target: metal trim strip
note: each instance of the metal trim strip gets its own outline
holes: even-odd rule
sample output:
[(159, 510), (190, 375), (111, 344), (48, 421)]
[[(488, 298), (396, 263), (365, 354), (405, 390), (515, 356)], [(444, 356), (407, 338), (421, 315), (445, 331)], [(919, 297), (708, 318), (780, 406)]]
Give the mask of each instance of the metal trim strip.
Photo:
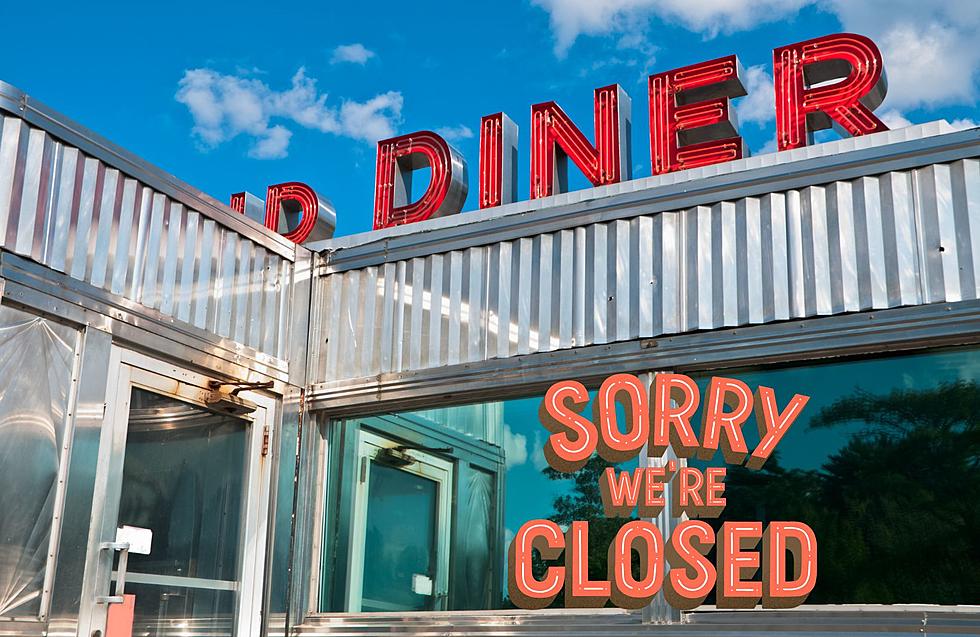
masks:
[[(126, 584), (144, 584), (212, 590), (237, 591), (239, 587), (237, 581), (230, 581), (191, 577), (168, 576), (144, 573), (126, 573)], [(117, 578), (117, 572), (113, 571), (112, 577)]]
[(572, 634), (585, 636), (636, 635), (725, 635), (738, 636), (782, 634), (789, 635), (837, 634), (918, 635), (925, 633), (977, 634), (980, 629), (980, 609), (976, 606), (951, 606), (905, 605), (887, 606), (849, 605), (832, 606), (814, 605), (786, 611), (753, 609), (732, 611), (706, 609), (685, 613), (683, 623), (644, 623), (640, 612), (615, 609), (518, 611), (512, 610), (484, 611), (423, 612), (407, 614), (377, 613), (316, 615), (307, 618), (305, 623), (291, 629), (291, 634), (321, 636), (336, 634), (388, 635), (397, 621), (398, 632), (408, 635), (497, 635), (501, 637), (525, 634), (541, 635)]

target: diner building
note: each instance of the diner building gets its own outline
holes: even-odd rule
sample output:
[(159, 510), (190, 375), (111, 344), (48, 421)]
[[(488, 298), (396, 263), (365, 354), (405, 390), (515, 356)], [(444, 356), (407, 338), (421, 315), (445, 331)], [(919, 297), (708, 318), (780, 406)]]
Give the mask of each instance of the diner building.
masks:
[[(361, 635), (526, 635), (980, 634), (980, 129), (958, 130), (936, 122), (300, 245), (160, 170), (8, 85), (0, 87), (0, 635), (120, 637), (127, 609), (134, 614), (132, 636)], [(590, 574), (604, 578), (606, 548), (624, 519), (604, 519), (596, 479), (609, 464), (596, 457), (572, 476), (548, 468), (537, 407), (551, 383), (574, 378), (593, 391), (606, 376), (627, 371), (647, 380), (664, 371), (688, 373), (704, 387), (710, 375), (730, 375), (788, 397), (807, 388), (811, 403), (761, 472), (729, 469), (726, 519), (799, 520), (811, 525), (820, 541), (818, 585), (802, 607), (786, 610), (673, 609), (660, 597), (641, 610), (563, 608), (518, 610), (507, 595), (507, 546), (519, 526), (532, 518), (591, 521)], [(667, 511), (656, 520), (666, 535), (676, 522)]]

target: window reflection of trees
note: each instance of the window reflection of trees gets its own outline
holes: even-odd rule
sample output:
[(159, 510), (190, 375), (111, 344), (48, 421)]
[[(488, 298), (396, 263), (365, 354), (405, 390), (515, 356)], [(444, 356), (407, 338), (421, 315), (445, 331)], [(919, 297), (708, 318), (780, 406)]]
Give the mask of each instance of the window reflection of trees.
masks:
[[(813, 527), (819, 545), (817, 586), (805, 603), (913, 603), (962, 604), (980, 601), (980, 424), (980, 389), (974, 381), (957, 381), (926, 389), (899, 389), (876, 395), (859, 389), (820, 410), (809, 423), (808, 429), (851, 428), (845, 444), (816, 470), (788, 468), (780, 464), (778, 451), (759, 472), (729, 466), (726, 493), (728, 504), (719, 519), (710, 522), (718, 529), (724, 520), (799, 520)], [(607, 578), (607, 549), (626, 518), (606, 519), (603, 512), (598, 480), (610, 464), (595, 455), (584, 467), (570, 476), (545, 468), (542, 473), (554, 480), (573, 478), (572, 491), (554, 499), (551, 519), (563, 526), (580, 519), (590, 521), (589, 573), (593, 579)], [(539, 579), (553, 562), (544, 563), (535, 553), (534, 572)], [(560, 595), (552, 606), (564, 604)]]
[(927, 389), (898, 389), (879, 395), (857, 390), (819, 411), (808, 425), (810, 429), (833, 428), (855, 423), (863, 425), (817, 470), (784, 469), (774, 457), (759, 473), (736, 467), (728, 469), (727, 506), (721, 519), (800, 520), (812, 526), (819, 543), (818, 582), (807, 603), (921, 603), (960, 604), (980, 601), (980, 442), (980, 392), (975, 382), (958, 381)]

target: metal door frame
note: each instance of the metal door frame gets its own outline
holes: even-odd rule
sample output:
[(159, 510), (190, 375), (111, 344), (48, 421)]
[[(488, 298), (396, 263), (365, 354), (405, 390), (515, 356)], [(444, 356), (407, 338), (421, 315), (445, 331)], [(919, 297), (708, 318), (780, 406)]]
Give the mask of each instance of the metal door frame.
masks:
[[(104, 631), (108, 605), (96, 601), (96, 597), (109, 596), (113, 551), (104, 547), (115, 541), (128, 424), (131, 388), (135, 386), (185, 402), (205, 406), (204, 398), (211, 392), (207, 385), (213, 378), (113, 344), (110, 354), (104, 419), (99, 448), (99, 457), (92, 514), (79, 619), (79, 635), (90, 635), (97, 630)], [(265, 440), (273, 439), (278, 402), (274, 397), (244, 390), (240, 396), (258, 405), (257, 410), (244, 419), (250, 421), (240, 548), (240, 556), (234, 634), (240, 637), (259, 634), (261, 627), (265, 563), (265, 549), (268, 530), (273, 456), (262, 456)]]
[[(419, 462), (399, 469), (434, 481), (439, 485), (435, 526), (437, 534), (435, 564), (435, 575), (433, 585), (433, 610), (445, 610), (448, 594), (450, 558), (452, 501), (454, 471), (452, 463), (424, 451), (413, 450), (409, 452)], [(368, 490), (371, 472), (371, 461), (378, 450), (400, 446), (398, 441), (369, 432), (361, 430), (358, 446), (357, 465), (358, 474), (356, 479), (352, 517), (352, 545), (349, 559), (346, 597), (348, 612), (361, 612)]]

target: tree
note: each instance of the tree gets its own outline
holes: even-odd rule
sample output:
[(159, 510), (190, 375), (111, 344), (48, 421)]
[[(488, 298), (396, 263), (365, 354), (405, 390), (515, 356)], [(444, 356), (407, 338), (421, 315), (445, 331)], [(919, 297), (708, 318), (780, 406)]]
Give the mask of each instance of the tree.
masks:
[(897, 389), (885, 395), (875, 395), (859, 389), (818, 412), (809, 425), (810, 429), (839, 427), (846, 424), (861, 424), (839, 451), (830, 455), (819, 471), (786, 470), (773, 457), (759, 473), (736, 467), (728, 471), (728, 505), (721, 519), (799, 520), (811, 525), (818, 539), (818, 582), (808, 603), (975, 603), (980, 597), (980, 432), (980, 390), (974, 382), (961, 381), (927, 389)]

